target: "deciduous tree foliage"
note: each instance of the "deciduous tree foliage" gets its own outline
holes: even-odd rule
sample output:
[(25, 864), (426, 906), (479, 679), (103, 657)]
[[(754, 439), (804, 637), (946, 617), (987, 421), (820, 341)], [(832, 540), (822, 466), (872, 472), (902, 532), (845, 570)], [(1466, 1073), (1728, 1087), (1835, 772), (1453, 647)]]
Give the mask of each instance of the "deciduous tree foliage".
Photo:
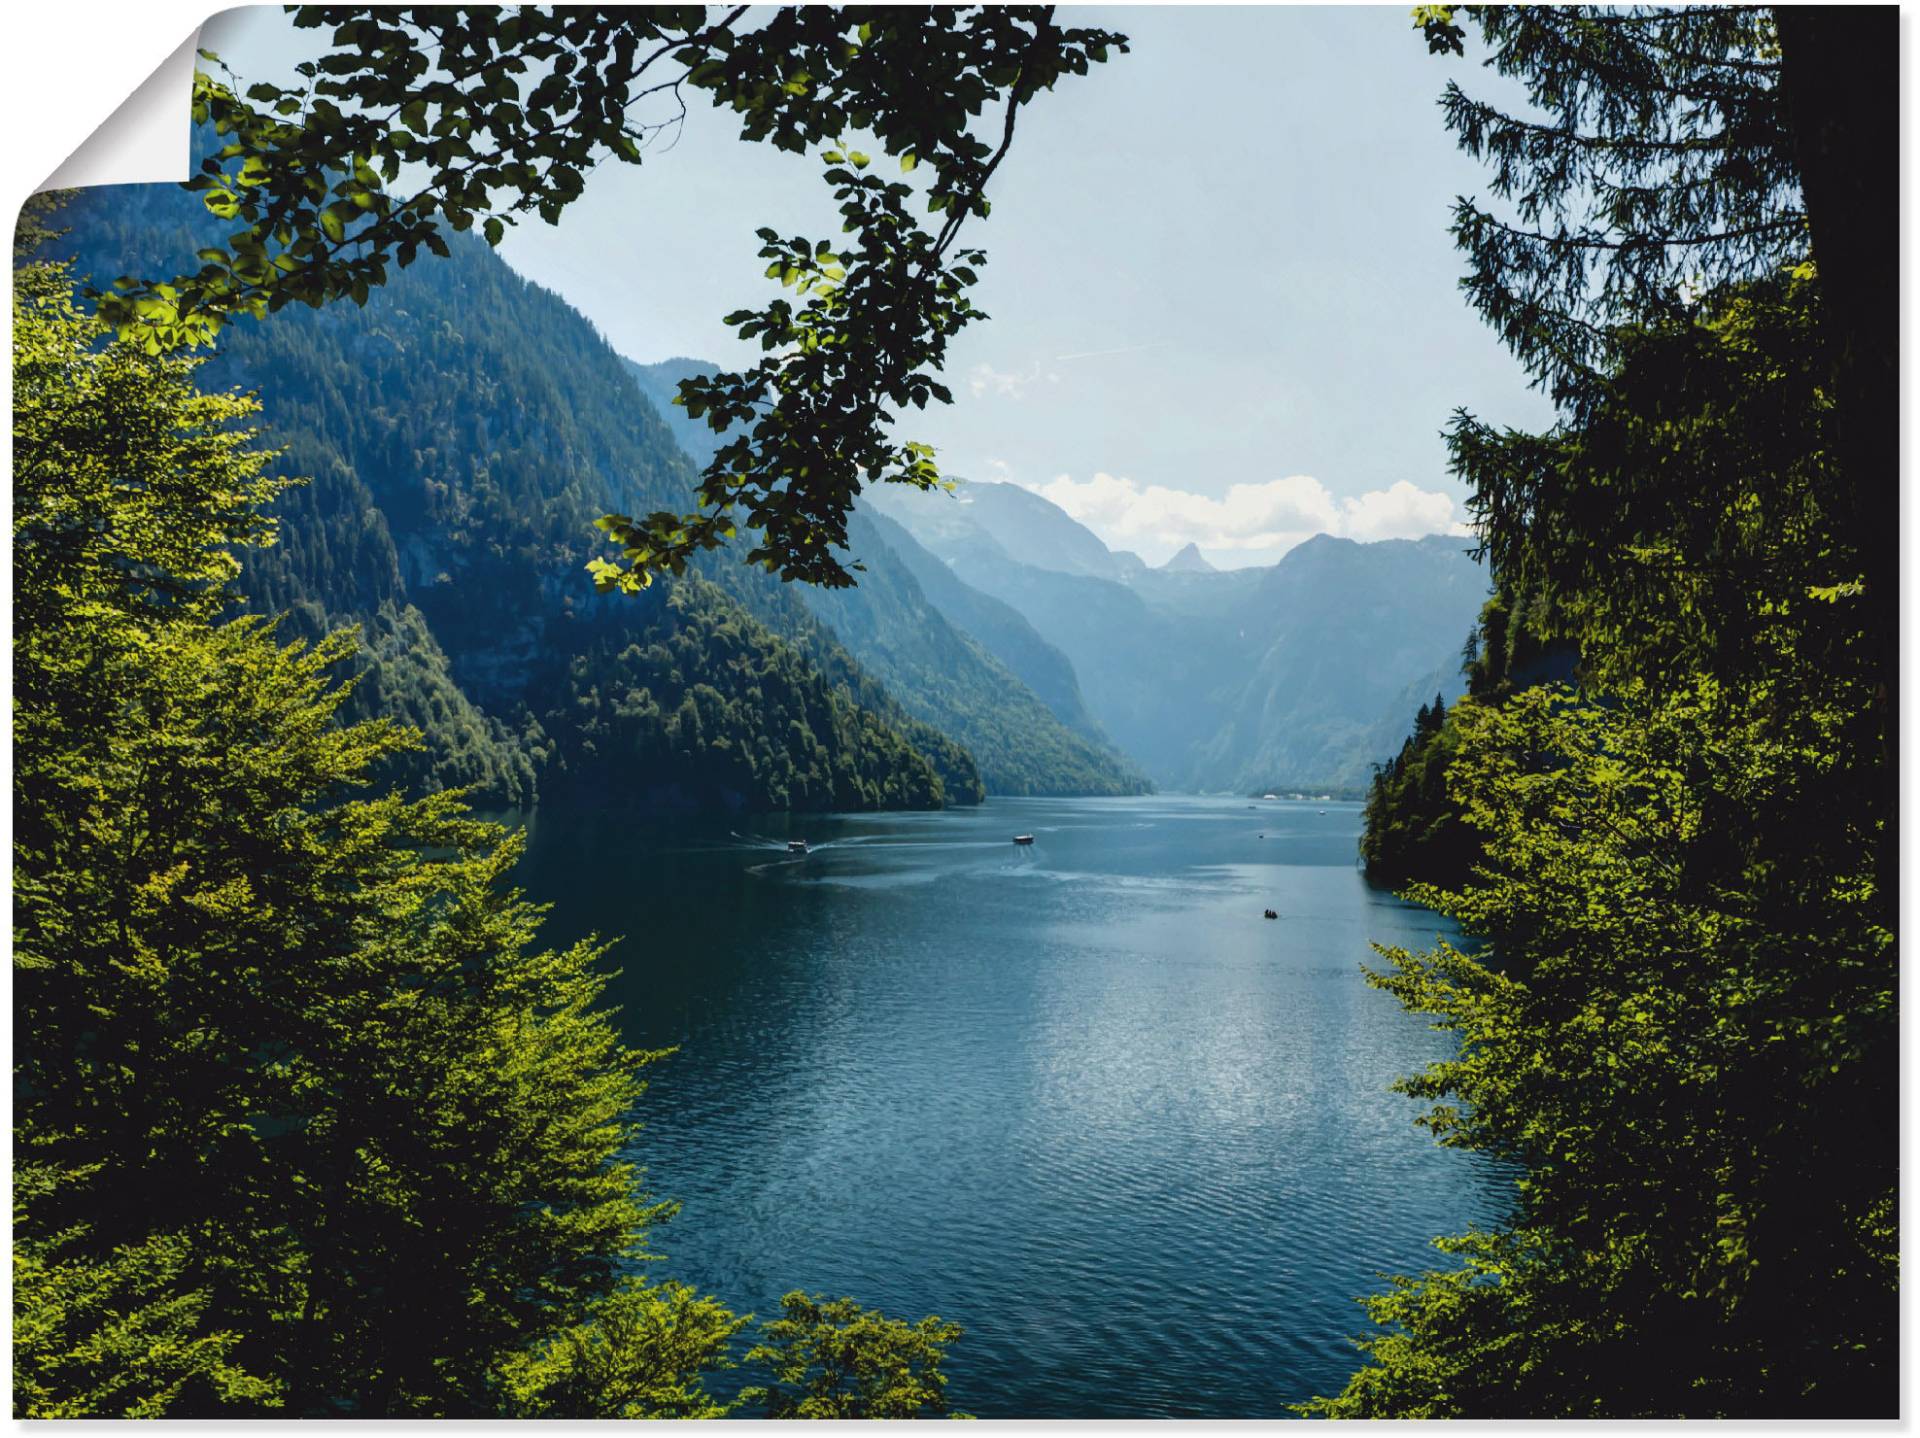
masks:
[[(1885, 1416), (1897, 1410), (1895, 1227), (1897, 1036), (1884, 621), (1856, 519), (1864, 482), (1841, 428), (1885, 418), (1843, 411), (1819, 251), (1808, 261), (1802, 224), (1799, 252), (1773, 256), (1702, 246), (1728, 263), (1641, 305), (1654, 277), (1619, 260), (1631, 289), (1594, 302), (1606, 342), (1563, 394), (1565, 421), (1548, 435), (1496, 434), (1463, 415), (1452, 436), (1506, 604), (1541, 595), (1550, 633), (1578, 648), (1577, 686), (1495, 687), (1451, 709), (1444, 806), (1477, 832), (1483, 851), (1470, 878), (1411, 892), (1457, 917), (1481, 948), (1392, 953), (1375, 981), (1461, 1037), (1459, 1055), (1406, 1082), (1443, 1142), (1511, 1161), (1523, 1175), (1504, 1224), (1441, 1243), (1463, 1266), (1403, 1280), (1369, 1307), (1385, 1330), (1363, 1344), (1371, 1359), (1339, 1396), (1308, 1408), (1336, 1416)], [(1621, 118), (1594, 145), (1625, 146), (1626, 117), (1656, 113), (1650, 136), (1687, 133), (1674, 111), (1779, 81), (1767, 17), (1558, 10), (1481, 18), (1504, 67), (1533, 79), (1544, 102), (1597, 86)], [(1773, 233), (1772, 174), (1792, 174), (1790, 135), (1780, 124), (1767, 167), (1705, 172), (1656, 167), (1646, 182), (1672, 188), (1620, 222), (1647, 244), (1666, 234), (1656, 216), (1718, 187), (1713, 223)], [(1537, 271), (1497, 279), (1539, 356), (1561, 355)], [(1558, 147), (1545, 141), (1502, 152), (1511, 184), (1553, 192), (1566, 175)], [(1760, 25), (1751, 47), (1703, 41), (1737, 24)]]
[[(420, 803), (356, 792), (375, 758), (408, 739), (389, 722), (330, 723), (342, 692), (327, 679), (353, 639), (282, 645), (260, 619), (219, 620), (236, 545), (270, 539), (261, 508), (280, 487), (245, 424), (252, 402), (193, 390), (189, 362), (98, 345), (97, 325), (73, 311), (61, 272), (35, 266), (22, 273), (15, 344), (15, 1110), (19, 1126), (16, 1393), (22, 1415), (493, 1412), (504, 1365), (557, 1330), (594, 1322), (601, 1303), (675, 1305), (681, 1295), (624, 1276), (664, 1207), (641, 1199), (626, 1149), (644, 1056), (622, 1049), (603, 1010), (595, 947), (536, 950), (537, 911), (500, 882), (516, 845), (444, 794)], [(688, 1357), (683, 1382), (712, 1360), (712, 1344)]]
[(782, 1298), (782, 1316), (765, 1324), (761, 1341), (748, 1353), (748, 1361), (765, 1365), (773, 1381), (741, 1392), (742, 1405), (762, 1407), (766, 1417), (782, 1419), (893, 1419), (940, 1415), (946, 1411), (946, 1378), (941, 1369), (947, 1348), (962, 1334), (959, 1326), (931, 1316), (913, 1325), (861, 1307), (850, 1299), (832, 1300), (795, 1291)]
[[(682, 122), (686, 91), (734, 110), (744, 137), (799, 154), (816, 149), (845, 223), (835, 240), (760, 232), (768, 275), (796, 293), (726, 319), (767, 353), (755, 367), (683, 383), (688, 413), (743, 430), (705, 469), (695, 514), (606, 515), (601, 524), (623, 555), (593, 565), (600, 587), (634, 590), (748, 527), (761, 536), (748, 557), (785, 577), (843, 587), (853, 580), (835, 556), (857, 491), (867, 482), (939, 483), (931, 448), (889, 435), (896, 410), (951, 398), (936, 378), (952, 335), (981, 315), (966, 296), (985, 254), (957, 244), (965, 220), (989, 213), (986, 185), (1010, 148), (1020, 108), (1065, 76), (1083, 74), (1126, 40), (1103, 30), (1058, 27), (1052, 7), (785, 7), (748, 19), (744, 5), (710, 20), (707, 8), (372, 8), (308, 6), (294, 10), (295, 25), (330, 31), (331, 52), (300, 67), (306, 86), (293, 92), (210, 74), (197, 77), (193, 112), (228, 142), (191, 182), (213, 214), (240, 227), (198, 254), (200, 269), (165, 280), (129, 277), (100, 303), (110, 321), (154, 350), (207, 341), (230, 317), (349, 298), (358, 303), (422, 249), (446, 253), (445, 229), (479, 228), (491, 244), (529, 213), (554, 223), (603, 158), (639, 164), (651, 139)], [(857, 146), (867, 133), (904, 175), (883, 181)]]

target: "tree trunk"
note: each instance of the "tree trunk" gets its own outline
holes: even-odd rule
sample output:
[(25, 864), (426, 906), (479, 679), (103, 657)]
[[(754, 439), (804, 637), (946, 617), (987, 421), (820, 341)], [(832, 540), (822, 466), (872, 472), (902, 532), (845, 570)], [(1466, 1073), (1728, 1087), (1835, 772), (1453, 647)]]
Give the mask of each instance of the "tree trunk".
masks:
[(1881, 899), (1891, 916), (1897, 895), (1897, 792), (1900, 456), (1899, 449), (1899, 10), (1891, 6), (1779, 6), (1775, 11), (1782, 47), (1782, 80), (1810, 223), (1838, 421), (1839, 461), (1851, 506), (1842, 518), (1863, 557), (1867, 630), (1881, 678), (1887, 831), (1883, 851)]

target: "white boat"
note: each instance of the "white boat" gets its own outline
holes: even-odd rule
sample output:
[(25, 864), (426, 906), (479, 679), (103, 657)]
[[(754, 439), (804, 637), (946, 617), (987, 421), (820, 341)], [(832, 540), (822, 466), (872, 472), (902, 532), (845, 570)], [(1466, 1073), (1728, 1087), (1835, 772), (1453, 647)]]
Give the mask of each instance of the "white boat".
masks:
[(787, 841), (787, 851), (790, 853), (805, 854), (809, 852), (807, 840), (797, 838)]
[(1035, 842), (1033, 834), (1014, 835), (1013, 843), (1018, 846), (1030, 846)]

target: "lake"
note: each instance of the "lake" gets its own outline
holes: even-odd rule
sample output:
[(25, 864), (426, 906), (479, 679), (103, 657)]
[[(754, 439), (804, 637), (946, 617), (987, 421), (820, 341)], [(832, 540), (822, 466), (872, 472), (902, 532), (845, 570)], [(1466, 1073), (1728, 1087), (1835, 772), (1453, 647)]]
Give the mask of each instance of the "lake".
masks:
[[(652, 1070), (640, 1151), (650, 1191), (685, 1206), (654, 1238), (668, 1260), (652, 1267), (765, 1317), (788, 1289), (845, 1294), (904, 1319), (935, 1312), (967, 1330), (948, 1360), (952, 1404), (982, 1417), (1284, 1416), (1286, 1402), (1338, 1390), (1358, 1360), (1347, 1339), (1366, 1327), (1354, 1297), (1438, 1260), (1427, 1240), (1497, 1216), (1511, 1184), (1474, 1157), (1438, 1150), (1388, 1083), (1447, 1051), (1451, 1042), (1362, 981), (1369, 941), (1427, 946), (1451, 924), (1366, 885), (1355, 865), (1358, 805), (1153, 796), (1134, 800), (1003, 800), (945, 813), (741, 818), (668, 823), (534, 817), (522, 883), (555, 907), (548, 935), (623, 934), (615, 992), (631, 1043), (679, 1050)], [(812, 841), (804, 858), (784, 851), (790, 834)]]

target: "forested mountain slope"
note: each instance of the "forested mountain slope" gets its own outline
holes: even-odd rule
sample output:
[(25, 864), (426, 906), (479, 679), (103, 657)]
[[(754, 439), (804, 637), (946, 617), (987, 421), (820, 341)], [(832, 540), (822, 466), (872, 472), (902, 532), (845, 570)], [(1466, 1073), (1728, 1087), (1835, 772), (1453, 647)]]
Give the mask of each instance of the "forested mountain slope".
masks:
[(1071, 662), (1011, 606), (963, 582), (948, 565), (921, 545), (906, 529), (872, 507), (863, 505), (859, 511), (894, 557), (914, 576), (926, 598), (960, 630), (973, 638), (1020, 679), (1064, 724), (1104, 747), (1112, 742), (1088, 709)]
[(926, 596), (914, 574), (899, 562), (873, 519), (857, 512), (849, 528), (849, 549), (866, 564), (857, 589), (808, 591), (805, 601), (863, 663), (882, 679), (906, 709), (964, 743), (979, 763), (987, 792), (1011, 795), (1094, 795), (1144, 792), (1147, 780), (1103, 743), (1067, 728), (1016, 675), (971, 637), (950, 624)]
[[(1459, 752), (1461, 736), (1454, 715), (1436, 690), (1431, 703), (1422, 700), (1404, 740), (1375, 770), (1369, 788), (1361, 852), (1370, 879), (1398, 887), (1414, 881), (1456, 887), (1467, 882), (1483, 851), (1484, 834), (1466, 822), (1464, 804), (1447, 790), (1446, 769)], [(1545, 587), (1508, 584), (1499, 585), (1485, 603), (1464, 651), (1460, 671), (1448, 692), (1456, 694), (1464, 683), (1466, 696), (1482, 706), (1496, 707), (1539, 685), (1574, 684), (1580, 656), (1569, 627)], [(1411, 698), (1401, 706), (1402, 715), (1413, 707)]]
[[(1150, 786), (1144, 775), (1117, 751), (1084, 706), (1072, 665), (1013, 610), (968, 586), (865, 500), (849, 526), (849, 553), (863, 565), (855, 588), (834, 590), (789, 585), (791, 597), (817, 616), (908, 712), (956, 739), (973, 754), (988, 792), (1009, 795), (1103, 795), (1139, 793)], [(678, 379), (713, 368), (695, 360), (676, 359), (647, 366), (628, 361), (631, 372), (692, 459), (704, 465), (721, 442), (711, 428), (672, 403)]]
[[(817, 624), (732, 562), (634, 598), (595, 595), (582, 567), (597, 547), (597, 514), (682, 504), (692, 476), (683, 455), (593, 327), (556, 297), (520, 279), (479, 241), (455, 236), (451, 256), (401, 270), (360, 309), (345, 304), (231, 325), (199, 378), (202, 386), (258, 389), (285, 470), (313, 478), (281, 502), (281, 543), (250, 563), (241, 584), (253, 606), (311, 632), (352, 622), (367, 630), (355, 713), (391, 713), (423, 727), (429, 747), (403, 770), (420, 787), (473, 783), (489, 802), (566, 796), (637, 807), (864, 808), (978, 800), (978, 774), (965, 750), (902, 711)], [(49, 247), (104, 283), (125, 270), (158, 271), (192, 253), (208, 219), (196, 200), (167, 185), (85, 191), (63, 215), (71, 232)], [(787, 621), (784, 637), (749, 609)]]

